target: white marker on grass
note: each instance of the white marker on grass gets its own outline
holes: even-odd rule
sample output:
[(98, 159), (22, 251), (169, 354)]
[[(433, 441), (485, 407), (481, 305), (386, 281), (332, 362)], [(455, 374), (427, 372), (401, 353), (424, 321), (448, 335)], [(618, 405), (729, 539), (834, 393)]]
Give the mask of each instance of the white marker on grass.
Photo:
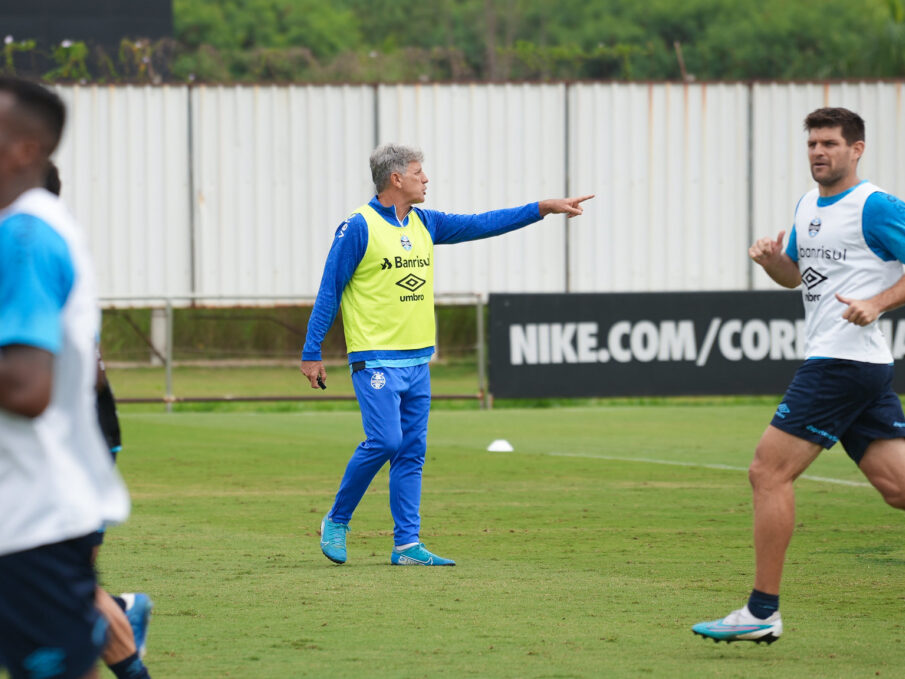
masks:
[(492, 441), (488, 447), (487, 446), (487, 451), (492, 452), (514, 452), (514, 448), (507, 440), (503, 439), (497, 439)]

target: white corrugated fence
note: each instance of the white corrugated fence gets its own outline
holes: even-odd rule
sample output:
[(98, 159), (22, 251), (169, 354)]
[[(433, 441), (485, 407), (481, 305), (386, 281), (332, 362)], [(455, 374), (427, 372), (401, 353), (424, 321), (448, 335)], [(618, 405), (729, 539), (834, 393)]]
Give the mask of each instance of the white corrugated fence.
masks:
[(860, 175), (896, 194), (905, 195), (905, 117), (902, 82), (858, 83), (636, 83), (277, 86), (60, 86), (71, 117), (58, 156), (65, 200), (90, 233), (103, 297), (130, 298), (135, 306), (148, 297), (204, 296), (227, 304), (241, 297), (313, 298), (333, 232), (349, 212), (372, 197), (367, 157), (376, 144), (393, 140), (419, 145), (425, 152), (429, 208), (468, 213), (521, 204), (542, 198), (596, 193), (580, 219), (551, 216), (542, 223), (499, 238), (437, 249), (437, 293), (704, 290), (740, 290), (774, 285), (746, 258), (751, 238), (789, 228), (797, 198), (811, 187), (802, 118), (817, 106), (842, 105), (858, 111), (867, 122), (867, 146)]

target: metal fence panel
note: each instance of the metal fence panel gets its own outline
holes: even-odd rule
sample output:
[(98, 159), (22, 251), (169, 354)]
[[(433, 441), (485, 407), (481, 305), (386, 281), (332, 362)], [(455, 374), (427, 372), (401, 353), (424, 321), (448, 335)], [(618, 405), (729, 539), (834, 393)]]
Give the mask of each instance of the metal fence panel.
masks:
[(191, 287), (191, 259), (188, 187), (189, 181), (187, 87), (84, 86), (62, 86), (56, 89), (67, 104), (69, 119), (62, 143), (55, 156), (63, 181), (62, 196), (88, 233), (98, 275), (101, 296), (135, 297), (186, 293)]
[(197, 87), (192, 93), (197, 276), (196, 292), (211, 295), (285, 295), (310, 296), (316, 293), (334, 230), (348, 213), (371, 196), (367, 157), (373, 146), (373, 87), (254, 86), (250, 87)]
[(582, 218), (568, 222), (558, 215), (512, 235), (441, 249), (436, 277), (438, 293), (700, 290), (732, 290), (775, 286), (746, 256), (750, 238), (789, 229), (797, 199), (812, 187), (801, 123), (807, 112), (824, 105), (848, 105), (867, 121), (867, 146), (860, 175), (897, 195), (905, 195), (905, 106), (902, 82), (858, 83), (672, 84), (668, 83), (388, 85), (374, 86), (59, 86), (71, 118), (56, 158), (61, 169), (64, 198), (89, 232), (104, 297), (204, 295), (237, 301), (240, 296), (311, 298), (316, 292), (334, 230), (350, 211), (374, 195), (367, 160), (376, 142), (395, 140), (421, 145), (430, 182), (426, 207), (469, 213), (570, 194), (597, 193)]
[[(565, 195), (565, 86), (516, 84), (494, 85), (465, 85), (388, 85), (378, 88), (379, 142), (395, 141), (419, 145), (425, 153), (424, 166), (430, 181), (425, 207), (455, 213), (472, 213), (524, 204), (541, 199)], [(549, 216), (540, 224), (496, 238), (440, 248), (435, 275), (437, 293), (487, 293), (491, 291), (557, 291), (565, 284), (565, 217)]]
[(742, 84), (710, 84), (689, 85), (645, 84), (578, 84), (569, 89), (570, 192), (594, 192), (598, 196), (588, 207), (588, 215), (570, 223), (569, 257), (570, 291), (632, 291), (742, 289), (746, 284), (747, 196), (747, 87)]

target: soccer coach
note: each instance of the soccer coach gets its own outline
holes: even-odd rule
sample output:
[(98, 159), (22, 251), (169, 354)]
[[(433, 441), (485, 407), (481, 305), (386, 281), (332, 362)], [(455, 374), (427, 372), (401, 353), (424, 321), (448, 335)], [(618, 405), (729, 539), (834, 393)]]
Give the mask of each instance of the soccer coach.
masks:
[(394, 522), (394, 549), (390, 557), (393, 565), (453, 566), (455, 562), (430, 553), (420, 541), (420, 497), (431, 395), (428, 363), (434, 350), (435, 324), (433, 273), (433, 245), (459, 243), (504, 234), (542, 220), (547, 214), (581, 215), (583, 202), (594, 196), (547, 200), (476, 215), (457, 215), (412, 207), (424, 201), (428, 179), (422, 167), (423, 154), (416, 148), (390, 143), (376, 148), (369, 159), (377, 195), (350, 215), (337, 229), (308, 326), (300, 369), (314, 389), (324, 384), (326, 377), (320, 346), (341, 305), (353, 386), (360, 406), (366, 440), (357, 447), (347, 466), (332, 508), (322, 521), (320, 545), (326, 557), (339, 564), (346, 562), (346, 535), (352, 515), (376, 473), (388, 460), (390, 507)]

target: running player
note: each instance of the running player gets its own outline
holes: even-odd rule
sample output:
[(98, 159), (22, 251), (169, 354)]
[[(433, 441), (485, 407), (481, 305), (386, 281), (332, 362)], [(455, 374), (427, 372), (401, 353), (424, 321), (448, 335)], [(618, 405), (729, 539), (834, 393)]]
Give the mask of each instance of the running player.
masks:
[(59, 143), (65, 120), (65, 108), (58, 96), (37, 84), (4, 76), (0, 80), (0, 432), (0, 598), (0, 656), (13, 678), (75, 679), (97, 677), (96, 662), (106, 639), (107, 624), (94, 607), (96, 577), (91, 561), (93, 534), (106, 523), (124, 521), (129, 511), (128, 494), (105, 449), (96, 418), (96, 339), (100, 323), (93, 272), (82, 231), (59, 200), (43, 188), (50, 155)]
[(857, 177), (857, 166), (865, 147), (864, 120), (845, 108), (823, 108), (810, 113), (804, 120), (811, 173), (818, 186), (799, 200), (787, 248), (782, 252), (783, 230), (776, 239), (763, 237), (750, 248), (749, 255), (779, 284), (790, 289), (802, 284), (806, 331), (806, 361), (797, 371), (772, 420), (759, 441), (749, 473), (754, 499), (754, 541), (756, 561), (755, 584), (746, 606), (721, 619), (693, 626), (694, 633), (718, 641), (775, 641), (783, 631), (779, 607), (780, 583), (786, 550), (794, 529), (794, 482), (820, 454), (838, 441), (890, 506), (905, 510), (905, 421), (900, 400), (891, 387), (894, 360), (876, 322), (882, 313), (905, 304), (905, 203)]

